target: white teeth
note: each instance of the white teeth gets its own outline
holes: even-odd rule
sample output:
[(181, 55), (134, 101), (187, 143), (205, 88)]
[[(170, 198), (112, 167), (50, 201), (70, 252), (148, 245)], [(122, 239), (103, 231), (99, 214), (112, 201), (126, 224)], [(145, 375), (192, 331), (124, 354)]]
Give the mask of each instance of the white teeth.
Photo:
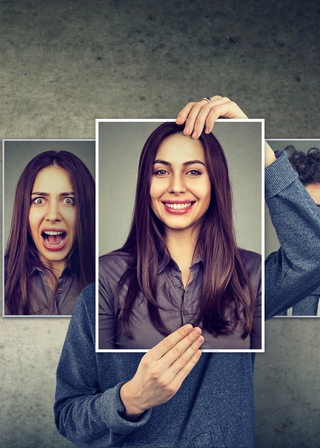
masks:
[(46, 231), (42, 232), (45, 233), (47, 235), (60, 235), (64, 232), (52, 231)]
[(166, 206), (172, 209), (176, 209), (177, 210), (181, 209), (185, 209), (191, 206), (192, 205), (191, 201), (190, 203), (165, 203)]

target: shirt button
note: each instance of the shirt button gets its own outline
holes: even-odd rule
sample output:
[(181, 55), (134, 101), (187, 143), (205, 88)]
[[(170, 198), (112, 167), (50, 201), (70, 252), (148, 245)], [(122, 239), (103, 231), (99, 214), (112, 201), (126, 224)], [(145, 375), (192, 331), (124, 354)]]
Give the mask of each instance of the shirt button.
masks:
[(58, 294), (60, 294), (64, 291), (63, 290), (62, 288), (58, 288), (57, 291)]
[(184, 309), (183, 312), (184, 315), (188, 315), (189, 314), (188, 310)]

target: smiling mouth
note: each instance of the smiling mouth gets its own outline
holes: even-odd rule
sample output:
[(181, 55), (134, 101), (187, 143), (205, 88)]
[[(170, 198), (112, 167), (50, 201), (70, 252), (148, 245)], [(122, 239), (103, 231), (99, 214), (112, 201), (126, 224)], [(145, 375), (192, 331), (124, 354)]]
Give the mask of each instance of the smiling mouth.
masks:
[(181, 210), (186, 209), (192, 206), (194, 202), (184, 203), (170, 203), (164, 202), (165, 206), (171, 209), (176, 210)]
[(63, 244), (66, 237), (66, 233), (62, 231), (43, 231), (42, 234), (42, 238), (43, 238), (46, 245), (50, 247), (51, 246), (57, 248)]

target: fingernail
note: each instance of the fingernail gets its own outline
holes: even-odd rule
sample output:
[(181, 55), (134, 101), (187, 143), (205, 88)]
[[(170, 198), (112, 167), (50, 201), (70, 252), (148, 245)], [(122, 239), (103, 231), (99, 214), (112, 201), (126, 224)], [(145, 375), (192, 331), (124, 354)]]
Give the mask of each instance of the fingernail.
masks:
[(194, 131), (192, 135), (192, 136), (193, 139), (197, 139), (198, 137), (198, 132), (196, 131)]
[(199, 335), (203, 332), (202, 331), (200, 328), (196, 327), (193, 331), (195, 335)]
[(183, 134), (190, 134), (191, 131), (189, 127), (187, 126), (185, 127), (183, 132), (185, 133)]

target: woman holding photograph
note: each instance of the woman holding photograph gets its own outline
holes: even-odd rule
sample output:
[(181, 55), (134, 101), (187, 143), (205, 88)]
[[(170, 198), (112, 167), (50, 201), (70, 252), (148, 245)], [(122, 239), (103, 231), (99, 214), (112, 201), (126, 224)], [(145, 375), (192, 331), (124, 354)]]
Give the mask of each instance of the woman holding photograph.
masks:
[(95, 187), (93, 178), (85, 164), (76, 155), (66, 151), (47, 151), (39, 154), (30, 161), (20, 176), (16, 189), (11, 229), (5, 254), (5, 315), (71, 315), (75, 302), (80, 292), (85, 286), (94, 281), (95, 267)]
[(144, 349), (151, 348), (182, 325), (190, 323), (194, 326), (201, 326), (204, 340), (202, 348), (237, 349), (261, 349), (261, 302), (260, 281), (261, 257), (255, 253), (239, 249), (236, 243), (233, 225), (231, 188), (226, 158), (220, 144), (212, 133), (201, 135), (197, 141), (183, 134), (183, 125), (170, 122), (161, 125), (150, 135), (145, 144), (140, 157), (134, 212), (130, 231), (127, 240), (122, 248), (100, 258), (99, 295), (99, 349)]
[[(284, 148), (288, 155), (289, 160), (292, 166), (298, 174), (299, 179), (318, 207), (320, 207), (320, 149), (315, 147), (310, 148), (305, 154), (305, 152), (296, 150), (292, 144)], [(320, 288), (318, 288), (308, 296), (292, 307), (292, 316), (318, 316), (318, 309), (320, 298)], [(287, 309), (280, 314), (281, 315), (287, 315)]]
[[(55, 409), (55, 420), (59, 432), (78, 446), (87, 447), (156, 447), (204, 448), (223, 447), (252, 448), (254, 444), (254, 397), (253, 378), (255, 353), (202, 353), (199, 348), (203, 342), (200, 328), (186, 324), (168, 336), (144, 355), (137, 353), (95, 353), (95, 285), (90, 285), (81, 293), (72, 317), (58, 367)], [(284, 243), (277, 253), (266, 265), (266, 317), (271, 317), (316, 289), (319, 285), (320, 220), (318, 208), (301, 184), (283, 152), (274, 153), (266, 144), (266, 195), (271, 215)], [(203, 131), (210, 133), (217, 117), (236, 118), (247, 118), (241, 109), (227, 98), (213, 97), (209, 103), (205, 100), (188, 104), (179, 114), (177, 120), (179, 124), (185, 123), (184, 133), (197, 139)]]

